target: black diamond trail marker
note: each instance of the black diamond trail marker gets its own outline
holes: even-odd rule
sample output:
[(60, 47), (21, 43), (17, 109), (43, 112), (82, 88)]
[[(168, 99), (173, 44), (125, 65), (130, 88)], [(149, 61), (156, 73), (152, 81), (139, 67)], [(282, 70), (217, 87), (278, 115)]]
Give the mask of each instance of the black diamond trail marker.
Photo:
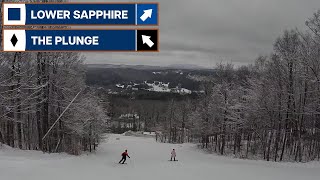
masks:
[(10, 41), (11, 41), (12, 44), (15, 48), (16, 43), (17, 45), (18, 40), (15, 34), (13, 34), (13, 35)]

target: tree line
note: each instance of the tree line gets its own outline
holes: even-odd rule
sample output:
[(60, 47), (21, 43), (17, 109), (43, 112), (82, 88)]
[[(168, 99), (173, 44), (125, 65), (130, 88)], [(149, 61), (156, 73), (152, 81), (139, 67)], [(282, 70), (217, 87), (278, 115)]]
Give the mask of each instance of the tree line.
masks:
[(95, 92), (86, 87), (85, 82), (85, 74), (86, 70), (83, 62), (84, 58), (79, 53), (27, 52), (2, 52), (0, 55), (0, 142), (9, 146), (22, 149), (35, 150), (40, 150), (44, 152), (67, 152), (73, 154), (79, 154), (83, 151), (92, 151), (98, 144), (107, 125), (108, 117), (104, 111), (107, 102), (98, 97)]
[(194, 80), (202, 82), (204, 92), (198, 100), (181, 103), (177, 104), (174, 100), (167, 104), (167, 110), (164, 118), (157, 126), (157, 130), (161, 131), (161, 140), (165, 142), (180, 143), (187, 141), (198, 142), (201, 148), (224, 155), (231, 154), (241, 158), (257, 158), (269, 161), (291, 161), (304, 162), (319, 159), (320, 155), (320, 10), (306, 21), (307, 31), (293, 30), (287, 30), (274, 42), (274, 50), (270, 55), (258, 57), (253, 65), (234, 67), (234, 65), (221, 63), (217, 65), (215, 76), (192, 76)]

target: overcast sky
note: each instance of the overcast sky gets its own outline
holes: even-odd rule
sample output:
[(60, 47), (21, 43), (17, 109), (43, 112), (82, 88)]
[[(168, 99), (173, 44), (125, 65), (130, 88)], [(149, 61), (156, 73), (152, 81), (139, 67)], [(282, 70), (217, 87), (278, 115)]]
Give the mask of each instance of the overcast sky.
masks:
[[(226, 61), (232, 62), (238, 65), (252, 63), (257, 56), (269, 54), (272, 50), (274, 41), (285, 29), (296, 28), (305, 28), (304, 23), (315, 12), (320, 8), (320, 0), (157, 0), (160, 4), (160, 53), (86, 53), (87, 58), (86, 63), (99, 63), (153, 65), (188, 64), (193, 64), (213, 67), (217, 62)], [(109, 2), (102, 0), (98, 2)]]

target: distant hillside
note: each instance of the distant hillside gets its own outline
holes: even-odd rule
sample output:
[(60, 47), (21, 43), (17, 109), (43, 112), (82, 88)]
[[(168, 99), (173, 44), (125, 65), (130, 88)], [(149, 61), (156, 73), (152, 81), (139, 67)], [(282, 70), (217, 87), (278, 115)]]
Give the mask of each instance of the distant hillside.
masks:
[(211, 69), (206, 67), (190, 64), (174, 64), (167, 66), (157, 66), (139, 65), (127, 65), (119, 64), (121, 65), (109, 64), (87, 64), (87, 67), (92, 68), (128, 68), (132, 69), (149, 70), (160, 70), (173, 69), (177, 69), (194, 70), (200, 70)]
[(170, 84), (170, 87), (174, 87), (178, 86), (184, 88), (195, 91), (199, 89), (200, 83), (194, 81), (189, 78), (190, 75), (208, 75), (213, 73), (213, 70), (199, 70), (177, 69), (168, 69), (161, 67), (160, 68), (153, 66), (138, 66), (116, 65), (87, 65), (86, 83), (91, 86), (100, 86), (112, 89), (116, 87), (116, 83), (117, 84), (143, 83), (145, 81), (151, 82), (157, 81)]
[(165, 68), (173, 69), (171, 68), (176, 69), (182, 69), (197, 70), (202, 70), (209, 69), (211, 68), (207, 68), (202, 66), (191, 64), (173, 64), (168, 66)]
[(126, 68), (135, 69), (144, 70), (161, 69), (167, 69), (167, 67), (154, 66), (140, 65), (127, 65), (119, 64), (121, 65), (109, 64), (87, 64), (86, 66), (89, 68), (113, 68), (117, 69), (121, 68), (122, 69)]

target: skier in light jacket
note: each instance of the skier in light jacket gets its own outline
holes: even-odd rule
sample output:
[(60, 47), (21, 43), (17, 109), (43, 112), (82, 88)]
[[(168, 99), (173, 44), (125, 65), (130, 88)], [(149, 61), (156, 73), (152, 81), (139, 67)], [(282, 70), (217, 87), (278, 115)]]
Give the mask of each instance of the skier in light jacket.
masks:
[(170, 161), (172, 161), (173, 158), (174, 160), (175, 161), (176, 161), (175, 157), (176, 159), (176, 152), (174, 148), (171, 152), (171, 157)]

